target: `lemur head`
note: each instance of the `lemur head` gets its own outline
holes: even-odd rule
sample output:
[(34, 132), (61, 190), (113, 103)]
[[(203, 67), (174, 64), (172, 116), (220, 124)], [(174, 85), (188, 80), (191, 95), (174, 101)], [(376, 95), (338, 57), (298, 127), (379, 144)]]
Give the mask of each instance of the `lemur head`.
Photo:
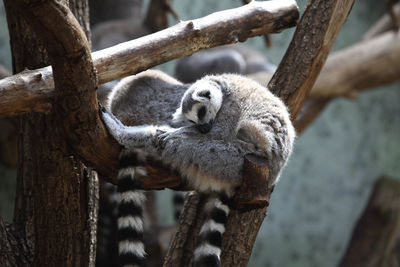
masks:
[(184, 94), (179, 107), (173, 115), (173, 122), (179, 122), (187, 120), (197, 125), (196, 126), (201, 133), (206, 133), (210, 131), (213, 123), (221, 106), (223, 98), (223, 93), (219, 84), (206, 78), (203, 78), (192, 84)]

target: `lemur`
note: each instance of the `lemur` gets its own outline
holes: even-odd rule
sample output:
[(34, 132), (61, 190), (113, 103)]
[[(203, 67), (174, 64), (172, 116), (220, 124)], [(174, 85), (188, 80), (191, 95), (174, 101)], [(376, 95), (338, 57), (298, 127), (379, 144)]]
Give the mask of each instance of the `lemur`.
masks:
[[(285, 165), (291, 153), (295, 137), (295, 131), (286, 107), (280, 99), (272, 94), (268, 89), (249, 79), (237, 74), (208, 75), (188, 86), (178, 82), (169, 88), (178, 88), (175, 93), (187, 87), (173, 115), (171, 125), (166, 124), (162, 125), (151, 124), (136, 126), (126, 126), (110, 113), (103, 109), (103, 119), (110, 133), (124, 148), (121, 154), (119, 175), (120, 212), (118, 222), (120, 235), (119, 248), (121, 264), (139, 265), (143, 263), (145, 254), (141, 237), (143, 233), (143, 222), (141, 217), (143, 196), (136, 188), (145, 172), (140, 166), (143, 162), (143, 158), (137, 156), (139, 151), (143, 151), (146, 155), (159, 159), (165, 164), (179, 171), (182, 177), (194, 188), (200, 192), (212, 195), (206, 206), (206, 219), (200, 230), (199, 241), (194, 253), (195, 266), (220, 266), (221, 241), (230, 210), (229, 201), (235, 190), (241, 183), (244, 158), (245, 154), (253, 154), (266, 158), (269, 164), (271, 184), (275, 184), (279, 178), (281, 170)], [(142, 74), (150, 85), (159, 84), (158, 77), (154, 80), (150, 71), (150, 75)], [(193, 124), (174, 128), (170, 126), (185, 122), (186, 120)], [(169, 85), (176, 80), (166, 76)], [(122, 81), (126, 89), (129, 82)], [(160, 103), (160, 108), (164, 109), (164, 103)], [(111, 101), (111, 107), (118, 102)]]

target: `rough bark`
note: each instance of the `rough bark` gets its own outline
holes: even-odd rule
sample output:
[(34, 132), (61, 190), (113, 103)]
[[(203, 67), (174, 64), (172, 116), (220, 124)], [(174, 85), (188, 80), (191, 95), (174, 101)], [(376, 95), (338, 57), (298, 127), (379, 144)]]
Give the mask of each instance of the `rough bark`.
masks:
[(351, 9), (354, 1), (310, 1), (302, 17), (302, 27), (298, 26), (294, 36), (284, 57), (279, 65), (277, 70), (268, 85), (272, 92), (279, 96), (287, 103), (293, 118), (296, 118), (296, 116), (312, 88), (323, 66), (336, 37)]
[(355, 227), (354, 231), (346, 252), (339, 266), (342, 267), (394, 267), (396, 260), (394, 256), (396, 255), (395, 248), (400, 231), (400, 183), (398, 180), (384, 177), (379, 179), (376, 184), (366, 207)]
[[(218, 12), (202, 18), (190, 21), (182, 22), (165, 30), (103, 50), (93, 53), (94, 64), (97, 71), (100, 84), (139, 72), (173, 59), (189, 55), (203, 49), (220, 45), (244, 41), (248, 38), (270, 32), (279, 32), (296, 24), (298, 17), (298, 9), (294, 0), (276, 0), (275, 1), (255, 2), (239, 8)], [(50, 68), (26, 72), (20, 75), (16, 75), (0, 81), (0, 117), (8, 115), (23, 113), (28, 111), (47, 112), (51, 109), (52, 98), (54, 93), (52, 89), (54, 85)]]
[[(17, 193), (13, 227), (25, 249), (18, 252), (15, 257), (16, 263), (22, 257), (26, 258), (20, 266), (90, 266), (94, 266), (96, 216), (97, 212), (97, 176), (70, 153), (68, 144), (65, 138), (65, 132), (62, 126), (62, 122), (53, 111), (47, 115), (37, 114), (24, 115), (20, 119), (19, 167), (17, 181)], [(13, 58), (13, 72), (20, 72), (27, 67), (32, 69), (48, 65), (49, 61), (43, 44), (33, 32), (30, 26), (34, 24), (32, 18), (26, 14), (38, 10), (51, 2), (33, 1), (5, 1)], [(83, 1), (73, 7), (81, 9), (76, 14), (86, 14), (87, 3)], [(54, 13), (48, 10), (43, 19), (54, 17)], [(63, 24), (63, 19), (50, 21), (49, 25), (56, 22)], [(8, 263), (1, 262), (2, 267)]]
[(32, 256), (28, 248), (24, 239), (19, 232), (15, 231), (14, 225), (5, 223), (0, 219), (0, 264), (5, 267), (12, 266), (26, 266), (30, 265)]
[[(309, 3), (301, 19), (291, 43), (269, 86), (278, 95), (288, 104), (294, 120), (300, 108), (312, 87), (323, 65), (336, 37), (352, 6), (353, 1), (340, 0), (336, 1), (313, 1)], [(266, 213), (266, 209), (272, 189), (263, 185), (264, 207), (248, 211), (233, 210), (228, 219), (227, 228), (223, 240), (223, 253), (221, 259), (224, 266), (246, 266), (257, 234)], [(200, 218), (199, 212), (204, 205), (204, 200), (197, 201), (185, 201), (184, 209), (179, 228), (172, 241), (164, 266), (188, 266), (191, 262), (196, 237), (199, 230)], [(258, 173), (258, 181), (268, 180), (267, 167), (246, 161), (248, 168), (246, 172), (251, 174)], [(250, 199), (259, 199), (260, 192), (244, 186), (239, 189), (238, 196), (246, 196)], [(244, 183), (246, 183), (247, 176), (244, 174)]]

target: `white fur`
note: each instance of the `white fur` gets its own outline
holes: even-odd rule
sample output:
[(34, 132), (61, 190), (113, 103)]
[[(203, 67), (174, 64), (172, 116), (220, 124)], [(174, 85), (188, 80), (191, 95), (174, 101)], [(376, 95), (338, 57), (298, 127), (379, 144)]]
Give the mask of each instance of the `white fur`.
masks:
[(125, 241), (120, 241), (118, 245), (119, 247), (119, 252), (120, 254), (125, 253), (131, 253), (135, 254), (140, 257), (144, 257), (146, 254), (145, 250), (144, 249), (144, 245), (142, 242), (138, 241), (133, 241), (123, 240)]
[(214, 220), (211, 219), (206, 222), (206, 224), (205, 222), (201, 228), (200, 233), (213, 231), (217, 231), (223, 234), (225, 232), (225, 228), (223, 224), (217, 223)]
[(214, 207), (215, 207), (222, 210), (226, 213), (227, 217), (229, 215), (230, 209), (227, 205), (223, 204), (219, 199), (215, 199), (212, 204), (213, 206)]
[(118, 177), (128, 176), (129, 175), (133, 176), (132, 179), (134, 179), (134, 177), (136, 170), (135, 172), (135, 167), (126, 167), (128, 168), (119, 169), (118, 173)]
[(118, 203), (125, 202), (133, 202), (138, 205), (141, 206), (142, 204), (145, 200), (146, 199), (144, 193), (140, 191), (136, 191), (132, 192), (133, 191), (126, 191), (128, 192), (118, 193), (117, 192), (118, 199)]
[(140, 232), (143, 232), (143, 221), (141, 217), (133, 216), (126, 216), (124, 217), (119, 217), (118, 220), (118, 227), (119, 229), (128, 227), (131, 228), (132, 228)]
[(195, 261), (198, 260), (199, 257), (206, 255), (215, 255), (219, 258), (220, 257), (221, 249), (219, 248), (206, 243), (203, 243), (203, 244), (196, 248), (194, 252), (195, 260)]

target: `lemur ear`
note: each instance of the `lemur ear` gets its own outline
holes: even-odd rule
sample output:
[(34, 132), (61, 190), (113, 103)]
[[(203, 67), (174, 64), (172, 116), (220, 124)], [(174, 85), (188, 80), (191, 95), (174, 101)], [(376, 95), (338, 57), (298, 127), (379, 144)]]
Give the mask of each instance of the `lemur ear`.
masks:
[(179, 107), (172, 116), (172, 121), (175, 123), (179, 123), (185, 121), (185, 118), (182, 113), (182, 109), (183, 108)]
[(204, 90), (197, 93), (198, 98), (199, 97), (210, 99), (211, 99), (210, 92), (209, 90)]

